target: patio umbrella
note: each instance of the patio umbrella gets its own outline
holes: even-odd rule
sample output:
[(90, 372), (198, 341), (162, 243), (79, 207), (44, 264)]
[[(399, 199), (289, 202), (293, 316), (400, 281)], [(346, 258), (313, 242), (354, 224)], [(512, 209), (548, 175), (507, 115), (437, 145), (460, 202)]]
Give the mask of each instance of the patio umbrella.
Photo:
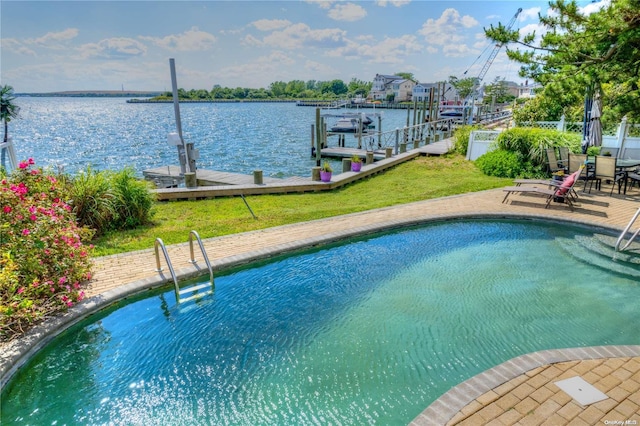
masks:
[(588, 139), (588, 146), (602, 146), (602, 138), (601, 111), (601, 105), (600, 97), (596, 96), (593, 101), (592, 106), (590, 117)]

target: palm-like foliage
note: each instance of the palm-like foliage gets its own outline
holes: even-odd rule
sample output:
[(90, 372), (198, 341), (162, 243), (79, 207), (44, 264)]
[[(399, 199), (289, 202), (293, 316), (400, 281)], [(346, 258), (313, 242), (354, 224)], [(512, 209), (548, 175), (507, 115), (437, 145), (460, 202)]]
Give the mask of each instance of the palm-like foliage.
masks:
[(8, 124), (12, 119), (17, 118), (20, 108), (14, 103), (15, 97), (13, 87), (8, 85), (3, 85), (5, 86), (0, 87), (0, 117), (4, 124), (4, 142), (7, 142), (8, 138)]

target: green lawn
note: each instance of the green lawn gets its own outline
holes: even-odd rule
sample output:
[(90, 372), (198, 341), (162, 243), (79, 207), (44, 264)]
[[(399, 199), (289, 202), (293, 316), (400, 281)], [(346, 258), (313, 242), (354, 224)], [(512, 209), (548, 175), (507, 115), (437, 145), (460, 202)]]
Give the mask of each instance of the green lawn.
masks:
[(153, 225), (138, 229), (108, 234), (98, 239), (95, 243), (97, 256), (152, 248), (157, 237), (162, 238), (165, 244), (186, 243), (190, 230), (196, 230), (203, 239), (207, 238), (368, 210), (382, 207), (505, 186), (511, 184), (513, 180), (486, 176), (471, 163), (458, 154), (442, 157), (420, 157), (377, 175), (336, 190), (313, 193), (251, 196), (245, 198), (257, 217), (255, 221), (240, 197), (193, 201), (163, 202), (156, 203)]

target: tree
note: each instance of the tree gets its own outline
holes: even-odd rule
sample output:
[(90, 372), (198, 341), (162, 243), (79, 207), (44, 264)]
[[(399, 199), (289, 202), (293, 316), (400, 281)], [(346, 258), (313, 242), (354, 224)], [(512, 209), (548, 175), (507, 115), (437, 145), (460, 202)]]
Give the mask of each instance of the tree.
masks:
[(471, 77), (460, 79), (454, 76), (449, 76), (449, 82), (457, 91), (461, 99), (467, 99), (475, 90), (476, 86), (477, 78)]
[(597, 91), (604, 82), (611, 83), (613, 91), (620, 95), (609, 99), (608, 107), (616, 109), (620, 116), (628, 114), (632, 117), (640, 117), (640, 0), (615, 0), (603, 6), (600, 10), (589, 15), (582, 13), (575, 0), (555, 0), (550, 2), (551, 11), (546, 17), (540, 16), (539, 20), (547, 31), (538, 38), (535, 33), (520, 35), (519, 30), (509, 30), (502, 24), (485, 30), (486, 36), (497, 43), (516, 43), (517, 49), (507, 49), (508, 57), (522, 64), (520, 75), (534, 79), (552, 92), (580, 91), (583, 95), (587, 87), (594, 87)]
[(405, 79), (410, 80), (417, 82), (417, 81), (414, 76), (413, 73), (403, 72), (397, 72), (399, 73), (395, 73), (395, 75), (399, 76)]
[(513, 100), (516, 97), (510, 92), (506, 82), (504, 78), (497, 76), (491, 84), (485, 86), (485, 92), (484, 103), (489, 104), (493, 102), (500, 104), (501, 103), (507, 103)]
[(286, 83), (282, 81), (275, 81), (277, 82), (272, 82), (269, 87), (270, 90), (274, 97), (278, 98), (284, 95), (286, 91)]
[[(20, 110), (20, 108), (14, 103), (15, 97), (13, 86), (5, 85), (0, 88), (0, 117), (4, 124), (4, 136), (3, 141), (5, 144), (8, 140), (8, 123), (13, 119), (17, 118)], [(7, 149), (2, 147), (0, 155), (0, 167), (5, 168), (6, 156)]]

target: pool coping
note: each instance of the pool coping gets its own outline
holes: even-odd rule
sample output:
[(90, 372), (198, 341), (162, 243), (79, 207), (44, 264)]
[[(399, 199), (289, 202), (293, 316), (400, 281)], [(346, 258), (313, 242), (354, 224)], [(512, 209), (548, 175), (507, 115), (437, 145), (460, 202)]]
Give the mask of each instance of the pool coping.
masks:
[[(536, 213), (512, 212), (504, 211), (500, 212), (466, 213), (458, 211), (454, 213), (440, 214), (430, 214), (425, 217), (390, 220), (351, 228), (339, 231), (328, 231), (322, 235), (274, 245), (267, 249), (261, 249), (224, 257), (211, 263), (215, 271), (225, 270), (277, 256), (342, 241), (350, 238), (426, 224), (456, 220), (492, 219), (517, 220), (532, 220), (540, 222), (567, 223), (595, 231), (600, 230), (612, 233), (621, 233), (622, 228), (598, 222)], [(64, 314), (46, 321), (32, 329), (20, 338), (3, 345), (0, 357), (0, 392), (22, 366), (24, 366), (36, 353), (68, 328), (115, 303), (167, 285), (167, 277), (162, 274), (156, 276), (130, 282), (87, 299), (77, 304)], [(191, 267), (175, 270), (178, 280), (185, 280), (199, 276), (208, 271)], [(281, 229), (294, 228), (299, 224), (291, 224), (270, 228)], [(442, 200), (464, 197), (466, 193), (437, 199)], [(204, 244), (213, 243), (220, 236), (203, 240)], [(399, 205), (374, 210), (382, 211), (398, 209)], [(105, 256), (125, 257), (136, 252)], [(360, 216), (362, 212), (348, 214), (341, 217)], [(236, 235), (251, 235), (262, 230), (241, 233)], [(403, 205), (423, 204), (425, 200)], [(321, 222), (328, 219), (319, 219), (309, 222)], [(153, 252), (152, 248), (139, 252)]]
[(447, 424), (466, 407), (475, 400), (490, 391), (536, 368), (563, 362), (613, 358), (640, 357), (640, 345), (609, 345), (545, 350), (525, 354), (511, 359), (476, 375), (453, 387), (434, 401), (413, 420), (408, 425), (413, 426), (438, 426)]

